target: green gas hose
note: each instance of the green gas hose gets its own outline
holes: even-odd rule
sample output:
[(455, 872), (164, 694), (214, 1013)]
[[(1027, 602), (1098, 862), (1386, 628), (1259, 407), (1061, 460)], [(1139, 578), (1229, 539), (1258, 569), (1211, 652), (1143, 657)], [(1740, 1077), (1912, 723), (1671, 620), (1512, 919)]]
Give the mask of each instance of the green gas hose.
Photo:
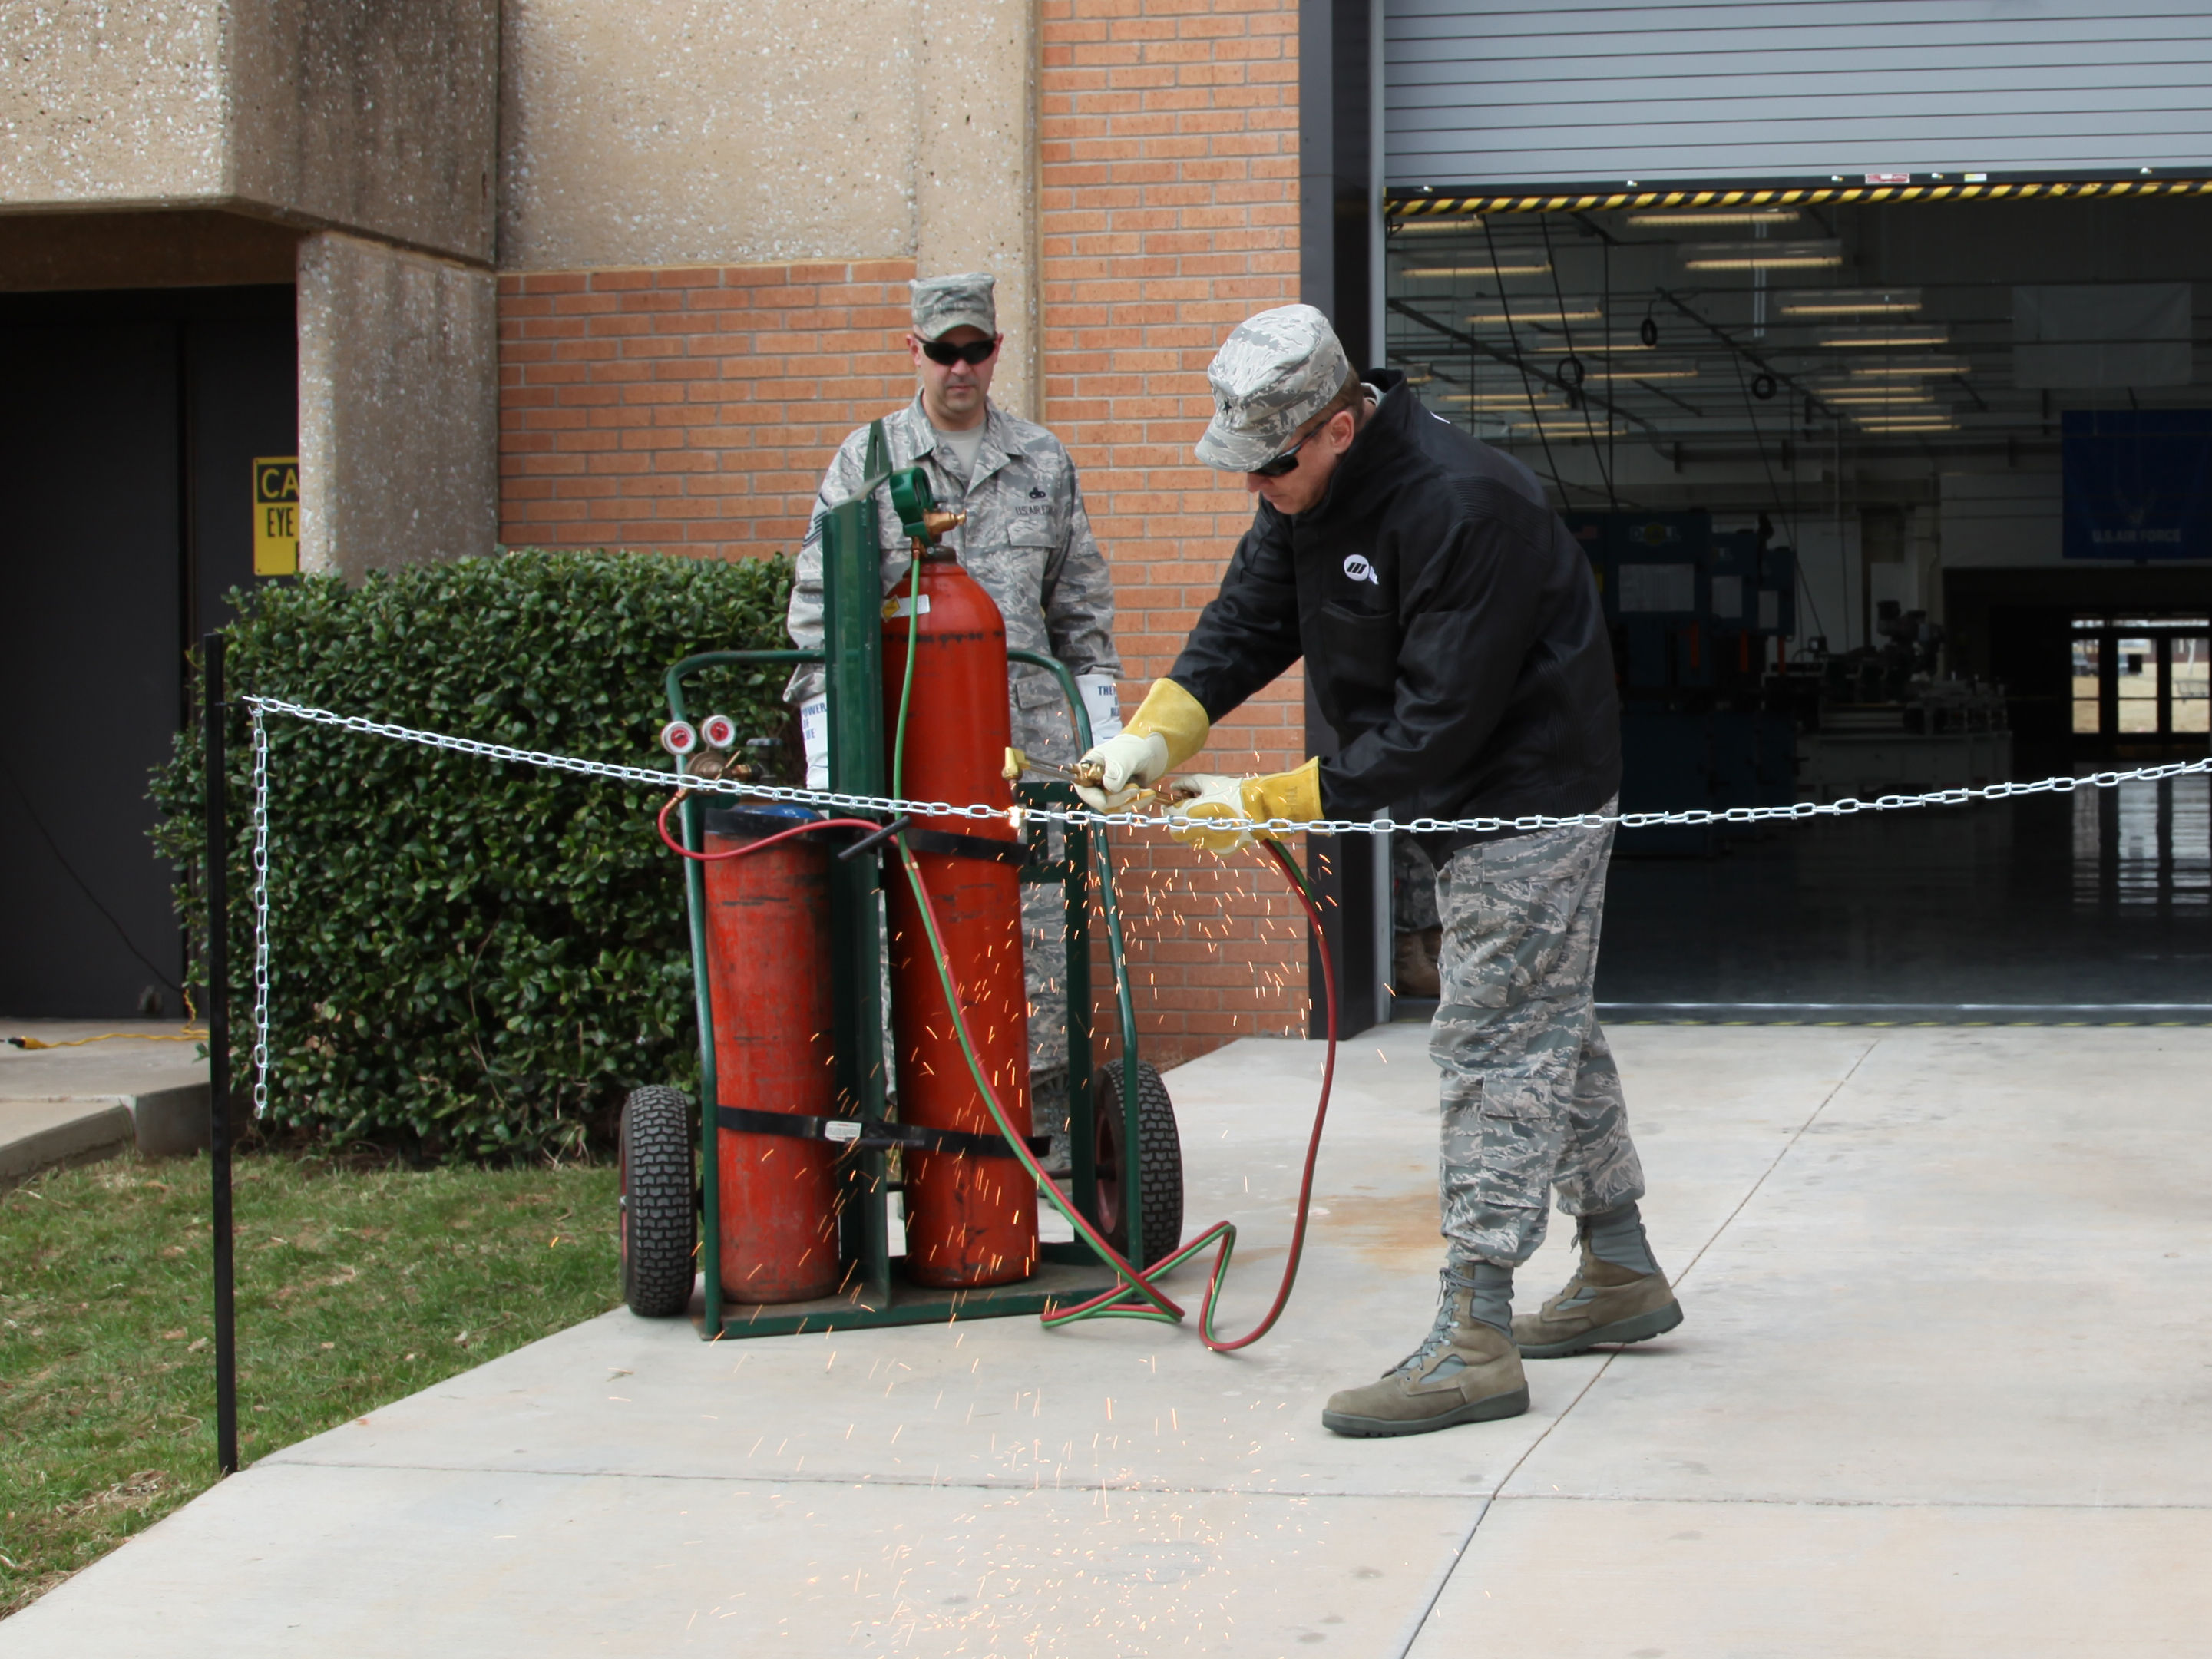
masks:
[[(966, 1064), (1000, 1133), (1044, 1197), (1062, 1213), (1089, 1249), (1117, 1275), (1115, 1288), (1073, 1307), (1046, 1309), (1040, 1320), (1049, 1329), (1093, 1317), (1130, 1317), (1179, 1323), (1186, 1311), (1153, 1282), (1214, 1244), (1219, 1244), (1201, 1304), (1199, 1334), (1208, 1349), (1224, 1353), (1247, 1346), (1270, 1330), (1286, 1304), (1302, 1258), (1316, 1167), (1332, 1085), (1338, 1035), (1335, 987), (1320, 912), (1306, 874), (1279, 841), (1264, 840), (1264, 852), (1289, 883), (1323, 945), (1319, 955), (1324, 981), (1328, 1042), (1324, 1073), (1303, 1171), (1288, 1257), (1275, 1299), (1258, 1324), (1241, 1338), (1222, 1340), (1213, 1330), (1218, 1301), (1232, 1255), (1237, 1231), (1232, 1221), (1218, 1222), (1145, 1272), (1125, 1258), (1068, 1200), (1017, 1133), (972, 1044), (960, 993), (945, 949), (934, 904), (904, 832), (895, 838), (904, 872), (913, 889), (933, 962)], [(903, 799), (903, 749), (921, 627), (921, 559), (915, 557), (911, 568), (908, 646), (894, 737), (892, 795)], [(1118, 981), (1127, 971), (1117, 952), (1111, 962)]]

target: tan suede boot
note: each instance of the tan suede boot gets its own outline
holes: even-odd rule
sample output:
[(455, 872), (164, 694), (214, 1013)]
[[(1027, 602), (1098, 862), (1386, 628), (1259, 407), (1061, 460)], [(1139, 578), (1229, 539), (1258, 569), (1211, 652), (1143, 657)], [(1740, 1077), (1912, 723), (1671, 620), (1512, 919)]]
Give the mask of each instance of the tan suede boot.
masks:
[(1540, 1312), (1515, 1317), (1512, 1337), (1522, 1356), (1531, 1358), (1560, 1358), (1581, 1353), (1594, 1346), (1640, 1342), (1675, 1328), (1684, 1321), (1680, 1308), (1663, 1273), (1642, 1274), (1593, 1255), (1586, 1242), (1582, 1248), (1581, 1264), (1561, 1292), (1547, 1302)]
[(1347, 1437), (1378, 1437), (1421, 1433), (1456, 1425), (1510, 1418), (1527, 1412), (1529, 1400), (1520, 1357), (1510, 1339), (1494, 1327), (1472, 1318), (1469, 1310), (1470, 1290), (1447, 1280), (1445, 1301), (1426, 1342), (1376, 1382), (1332, 1395), (1322, 1416), (1324, 1427)]
[(1440, 934), (1440, 930), (1399, 933), (1395, 937), (1395, 956), (1392, 989), (1398, 996), (1413, 998), (1433, 998), (1440, 995), (1440, 979), (1431, 933)]

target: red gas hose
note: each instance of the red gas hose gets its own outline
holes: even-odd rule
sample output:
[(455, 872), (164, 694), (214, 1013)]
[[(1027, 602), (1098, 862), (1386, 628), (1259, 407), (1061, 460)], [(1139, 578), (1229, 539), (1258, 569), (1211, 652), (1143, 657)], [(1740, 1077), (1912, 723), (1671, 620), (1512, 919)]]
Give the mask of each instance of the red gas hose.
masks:
[(791, 830), (778, 832), (738, 848), (719, 853), (694, 852), (685, 848), (671, 836), (666, 823), (669, 813), (682, 801), (685, 792), (678, 791), (659, 811), (656, 821), (660, 838), (668, 848), (684, 858), (702, 863), (744, 857), (796, 836), (823, 829), (856, 828), (875, 832), (884, 826), (871, 820), (836, 818), (811, 820), (794, 824)]

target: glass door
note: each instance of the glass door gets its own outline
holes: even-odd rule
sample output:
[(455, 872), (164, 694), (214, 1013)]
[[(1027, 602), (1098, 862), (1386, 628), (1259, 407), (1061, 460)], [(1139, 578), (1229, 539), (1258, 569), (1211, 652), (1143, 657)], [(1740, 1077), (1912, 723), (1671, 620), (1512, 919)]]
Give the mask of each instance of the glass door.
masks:
[(2212, 622), (2203, 617), (2152, 617), (2089, 616), (2075, 618), (2071, 639), (2072, 729), (2086, 757), (2149, 753), (2154, 750), (2202, 751), (2212, 726), (2212, 685), (2207, 683), (2212, 668)]
[(2170, 643), (2170, 730), (2176, 734), (2204, 739), (2212, 731), (2212, 634), (2183, 634), (2173, 636)]

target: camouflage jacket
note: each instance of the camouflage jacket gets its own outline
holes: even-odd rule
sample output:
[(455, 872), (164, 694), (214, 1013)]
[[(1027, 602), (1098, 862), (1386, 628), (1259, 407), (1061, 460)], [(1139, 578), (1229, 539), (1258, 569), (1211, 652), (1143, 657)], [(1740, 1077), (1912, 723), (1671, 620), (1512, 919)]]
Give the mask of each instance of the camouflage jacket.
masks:
[[(990, 405), (971, 477), (964, 485), (947, 469), (918, 394), (914, 403), (886, 416), (884, 422), (893, 467), (923, 464), (938, 501), (968, 514), (967, 522), (946, 537), (965, 568), (988, 592), (1005, 619), (1009, 647), (1051, 654), (1075, 672), (1121, 672), (1112, 638), (1113, 602), (1110, 578), (1091, 529), (1073, 463), (1051, 432)], [(863, 479), (868, 434), (865, 426), (848, 435), (830, 465), (798, 560), (787, 626), (801, 648), (818, 647), (822, 640), (821, 524), (826, 508), (854, 495)], [(1010, 669), (1010, 702), (1016, 744), (1064, 763), (1074, 758), (1063, 695), (1051, 675), (1016, 664)], [(877, 492), (884, 590), (890, 594), (908, 571), (908, 551), (886, 488)], [(822, 671), (805, 667), (793, 677), (786, 696), (799, 702), (820, 693)]]

